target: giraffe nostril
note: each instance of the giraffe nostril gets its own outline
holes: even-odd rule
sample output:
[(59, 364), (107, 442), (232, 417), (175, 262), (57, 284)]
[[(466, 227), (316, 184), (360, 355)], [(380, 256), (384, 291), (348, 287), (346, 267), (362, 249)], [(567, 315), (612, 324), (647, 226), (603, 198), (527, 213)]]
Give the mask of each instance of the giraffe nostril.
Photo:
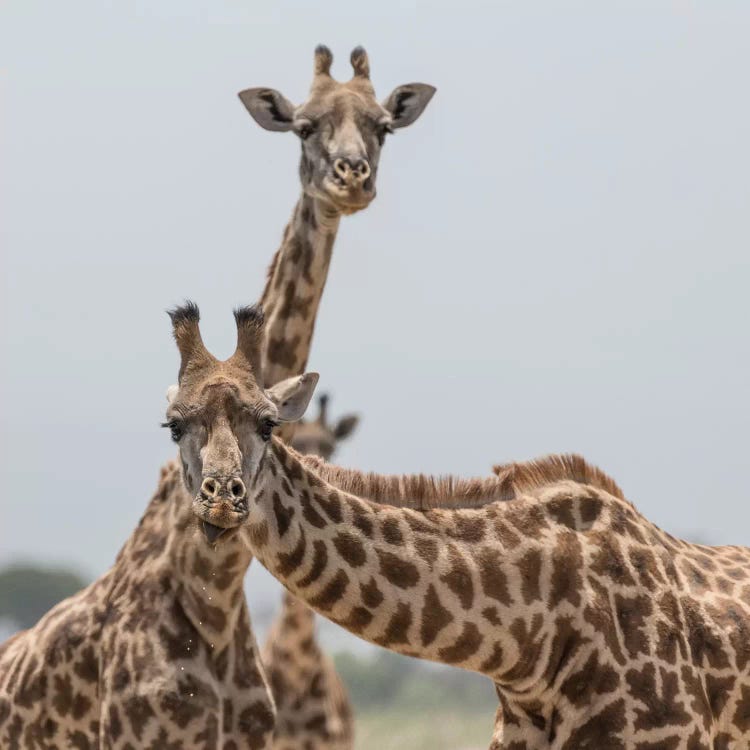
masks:
[(365, 180), (370, 174), (370, 166), (366, 160), (359, 160), (354, 167), (355, 171), (361, 180)]
[(241, 479), (237, 478), (230, 481), (229, 488), (230, 492), (232, 496), (235, 500), (239, 500), (245, 497), (246, 489), (244, 484)]
[(201, 486), (201, 493), (204, 497), (209, 498), (214, 498), (218, 493), (218, 482), (214, 479), (209, 477), (204, 479)]
[(347, 177), (350, 171), (350, 166), (346, 159), (339, 158), (334, 161), (334, 172), (339, 176), (343, 178)]

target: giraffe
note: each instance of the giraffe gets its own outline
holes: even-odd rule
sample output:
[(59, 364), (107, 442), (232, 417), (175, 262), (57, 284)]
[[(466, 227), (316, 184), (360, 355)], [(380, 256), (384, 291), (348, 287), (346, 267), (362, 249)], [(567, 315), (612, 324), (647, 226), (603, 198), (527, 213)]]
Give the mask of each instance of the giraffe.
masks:
[(268, 385), (302, 372), (307, 364), (316, 315), (326, 280), (333, 247), (341, 217), (365, 209), (375, 197), (379, 158), (387, 135), (415, 123), (437, 90), (424, 82), (399, 85), (381, 104), (377, 101), (371, 79), (368, 54), (361, 46), (353, 49), (350, 59), (354, 74), (351, 80), (342, 83), (334, 80), (330, 72), (334, 56), (327, 47), (320, 45), (315, 50), (313, 80), (308, 98), (296, 107), (277, 90), (269, 88), (250, 88), (239, 93), (239, 98), (257, 123), (269, 131), (293, 132), (301, 141), (300, 177), (302, 192), (283, 235), (282, 244), (271, 262), (262, 301), (267, 321), (264, 376)]
[(355, 414), (349, 414), (340, 418), (334, 423), (329, 422), (328, 415), (329, 395), (323, 394), (318, 399), (319, 409), (317, 417), (313, 420), (305, 420), (300, 422), (295, 429), (293, 438), (290, 443), (297, 452), (307, 455), (316, 455), (328, 461), (334, 453), (339, 442), (348, 438), (355, 430), (359, 422), (359, 417)]
[[(292, 750), (296, 748), (336, 750), (351, 750), (354, 740), (354, 717), (346, 690), (330, 658), (320, 648), (315, 635), (315, 615), (309, 607), (285, 591), (280, 614), (272, 625), (263, 650), (262, 660), (276, 705), (277, 716), (273, 750)], [(291, 445), (300, 453), (330, 458), (338, 442), (348, 437), (356, 427), (359, 416), (352, 414), (342, 417), (334, 424), (328, 421), (328, 395), (320, 395), (317, 419), (300, 423)]]
[(314, 372), (287, 380), (273, 393), (262, 390), (258, 351), (262, 348), (263, 322), (258, 307), (237, 310), (238, 337), (253, 336), (248, 365), (239, 381), (225, 378), (225, 365), (210, 357), (199, 340), (197, 316), (190, 321), (190, 330), (177, 330), (184, 375), (172, 392), (166, 419), (180, 433), (179, 447), (187, 485), (197, 492), (205, 433), (202, 423), (227, 425), (230, 446), (250, 466), (247, 505), (230, 518), (221, 516), (221, 503), (195, 502), (196, 515), (208, 539), (241, 537), (260, 561), (288, 590), (321, 614), (368, 641), (398, 652), (476, 671), (494, 680), (500, 703), (491, 749), (556, 748), (702, 749), (748, 747), (750, 729), (750, 550), (738, 547), (708, 547), (679, 540), (660, 530), (636, 510), (612, 479), (577, 456), (559, 456), (499, 466), (493, 478), (473, 479), (375, 475), (331, 466), (320, 458), (300, 455), (272, 434), (278, 424), (301, 416), (318, 380)]
[(296, 750), (301, 747), (307, 750), (351, 750), (354, 746), (354, 716), (346, 690), (329, 656), (320, 648), (315, 636), (315, 614), (308, 606), (292, 595), (285, 591), (280, 615), (274, 622), (263, 650), (263, 664), (275, 703), (277, 714), (272, 750)]

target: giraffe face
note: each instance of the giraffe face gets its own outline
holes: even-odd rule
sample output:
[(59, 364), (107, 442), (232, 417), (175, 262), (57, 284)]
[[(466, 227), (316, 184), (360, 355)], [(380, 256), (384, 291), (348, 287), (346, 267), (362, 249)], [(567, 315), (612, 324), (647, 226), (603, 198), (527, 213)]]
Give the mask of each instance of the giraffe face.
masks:
[(309, 195), (328, 204), (338, 213), (353, 213), (366, 207), (376, 196), (376, 180), (380, 153), (388, 133), (411, 124), (420, 116), (435, 92), (435, 88), (426, 84), (414, 83), (397, 87), (385, 101), (378, 103), (369, 76), (369, 62), (365, 51), (358, 47), (350, 55), (355, 77), (343, 84), (331, 78), (330, 69), (333, 58), (329, 48), (319, 46), (315, 54), (315, 75), (308, 100), (296, 107), (276, 90), (267, 88), (247, 89), (238, 95), (255, 120), (266, 129), (276, 131), (291, 131), (300, 139), (302, 150), (299, 172), (303, 188)]
[(302, 422), (296, 427), (292, 441), (291, 446), (300, 453), (306, 455), (317, 455), (327, 461), (331, 458), (339, 442), (353, 433), (359, 421), (359, 417), (355, 414), (346, 415), (333, 424), (329, 423), (327, 417), (327, 410), (328, 396), (324, 394), (319, 397), (319, 413), (317, 419)]
[(212, 543), (240, 525), (247, 518), (249, 490), (255, 482), (274, 429), (280, 422), (297, 420), (303, 415), (319, 377), (313, 373), (284, 380), (268, 390), (258, 385), (259, 355), (263, 332), (263, 316), (257, 308), (245, 308), (235, 312), (238, 330), (238, 349), (227, 361), (219, 361), (206, 350), (200, 337), (198, 308), (189, 303), (171, 312), (175, 337), (182, 356), (178, 383), (167, 390), (168, 405), (165, 423), (179, 447), (184, 482), (193, 498), (193, 510), (208, 541)]

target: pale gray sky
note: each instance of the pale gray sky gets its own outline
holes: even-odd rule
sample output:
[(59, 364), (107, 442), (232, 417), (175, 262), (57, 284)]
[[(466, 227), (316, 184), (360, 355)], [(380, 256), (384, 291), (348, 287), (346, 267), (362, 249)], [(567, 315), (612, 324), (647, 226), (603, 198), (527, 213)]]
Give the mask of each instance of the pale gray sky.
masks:
[(672, 533), (750, 545), (750, 508), (746, 488), (749, 416), (750, 134), (750, 6), (745, 2), (377, 2), (240, 2), (236, 0), (136, 2), (6, 0), (0, 7), (0, 240), (2, 244), (2, 506), (0, 564), (19, 558), (69, 563), (92, 577), (104, 572), (135, 525), (173, 448), (159, 421), (178, 362), (164, 308), (190, 296), (203, 308), (205, 340), (220, 354), (233, 348), (232, 306), (258, 298), (266, 269), (298, 193), (296, 139), (258, 129), (235, 96), (241, 88), (268, 84), (298, 102), (310, 84), (312, 48), (323, 41), (335, 51), (334, 73), (349, 76), (348, 51), (360, 42), (369, 49), (375, 86), (383, 98), (399, 83), (424, 80), (439, 89), (420, 122), (390, 139), (383, 152), (378, 199), (364, 214), (343, 220), (310, 363), (321, 372), (335, 411), (360, 411), (360, 430), (338, 455), (339, 463), (380, 470), (486, 474), (493, 463), (559, 451), (580, 451), (615, 477), (642, 512)]

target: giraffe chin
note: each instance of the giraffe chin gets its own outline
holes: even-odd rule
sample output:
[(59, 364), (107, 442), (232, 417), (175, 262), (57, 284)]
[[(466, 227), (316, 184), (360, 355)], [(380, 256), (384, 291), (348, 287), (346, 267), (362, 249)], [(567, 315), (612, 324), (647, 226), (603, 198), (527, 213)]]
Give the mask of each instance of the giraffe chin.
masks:
[(322, 197), (333, 205), (338, 212), (345, 215), (349, 215), (367, 208), (374, 198), (376, 194), (374, 189), (367, 191), (363, 189), (350, 189), (344, 186), (340, 186), (331, 179), (325, 178), (321, 192)]

